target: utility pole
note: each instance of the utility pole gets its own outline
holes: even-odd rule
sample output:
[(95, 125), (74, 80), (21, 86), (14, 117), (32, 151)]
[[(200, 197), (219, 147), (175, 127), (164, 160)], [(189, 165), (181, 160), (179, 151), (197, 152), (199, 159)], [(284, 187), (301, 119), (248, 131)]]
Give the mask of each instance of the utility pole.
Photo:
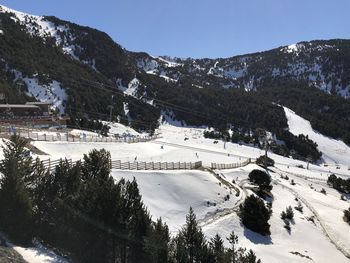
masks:
[(109, 110), (110, 108), (110, 120), (108, 121), (112, 122), (112, 115), (113, 105), (109, 105), (108, 108)]
[(267, 169), (267, 161), (268, 155), (267, 157), (268, 147), (268, 141), (266, 136), (265, 141), (265, 157), (264, 164), (266, 171)]

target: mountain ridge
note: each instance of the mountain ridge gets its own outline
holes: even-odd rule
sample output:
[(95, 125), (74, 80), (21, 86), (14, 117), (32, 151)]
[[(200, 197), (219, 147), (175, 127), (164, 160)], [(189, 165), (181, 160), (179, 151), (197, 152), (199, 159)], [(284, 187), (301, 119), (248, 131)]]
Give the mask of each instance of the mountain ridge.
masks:
[[(0, 40), (3, 50), (0, 51), (3, 85), (0, 89), (13, 101), (33, 99), (46, 99), (32, 91), (40, 87), (41, 94), (53, 90), (58, 84), (67, 94), (61, 97), (54, 93), (49, 99), (58, 100), (68, 114), (78, 121), (85, 118), (102, 119), (109, 119), (109, 105), (113, 106), (112, 119), (130, 125), (136, 129), (152, 131), (157, 125), (162, 114), (167, 114), (190, 125), (204, 125), (220, 128), (234, 125), (242, 131), (256, 128), (273, 129), (284, 129), (287, 125), (283, 109), (274, 103), (282, 102), (300, 115), (311, 121), (312, 125), (327, 135), (350, 142), (350, 126), (346, 124), (350, 115), (349, 93), (350, 89), (350, 40), (339, 39), (306, 42), (275, 48), (271, 50), (226, 58), (214, 59), (181, 59), (167, 56), (155, 57), (144, 52), (131, 52), (121, 46), (105, 33), (86, 26), (82, 26), (51, 16), (33, 16), (2, 7), (0, 11), (3, 31)], [(294, 93), (294, 96), (307, 96), (311, 101), (303, 99), (296, 104), (286, 95)], [(330, 105), (326, 113), (319, 102), (324, 101)], [(327, 117), (320, 116), (320, 112)], [(38, 85), (33, 87), (32, 82)]]

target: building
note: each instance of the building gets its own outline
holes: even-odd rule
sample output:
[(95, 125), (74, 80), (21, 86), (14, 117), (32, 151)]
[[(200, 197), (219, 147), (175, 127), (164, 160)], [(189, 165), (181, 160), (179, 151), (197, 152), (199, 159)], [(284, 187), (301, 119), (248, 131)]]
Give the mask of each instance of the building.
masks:
[(0, 117), (3, 118), (9, 118), (18, 116), (22, 117), (29, 116), (40, 116), (42, 115), (42, 111), (40, 107), (36, 105), (22, 104), (0, 104)]
[(51, 103), (47, 102), (28, 102), (25, 104), (0, 104), (0, 122), (8, 124), (19, 125), (24, 125), (28, 126), (44, 128), (53, 127), (62, 127), (66, 126), (69, 119), (69, 117), (63, 117), (55, 116), (51, 111)]
[(49, 102), (28, 102), (24, 105), (32, 105), (40, 107), (41, 111), (43, 116), (47, 116), (50, 115), (51, 109), (52, 104)]

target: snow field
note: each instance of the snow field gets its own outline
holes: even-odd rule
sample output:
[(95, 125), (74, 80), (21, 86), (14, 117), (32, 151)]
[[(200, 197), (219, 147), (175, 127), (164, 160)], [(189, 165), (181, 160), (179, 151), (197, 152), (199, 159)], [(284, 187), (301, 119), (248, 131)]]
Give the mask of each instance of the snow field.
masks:
[[(211, 173), (200, 171), (161, 171), (157, 172), (123, 171), (113, 170), (112, 175), (117, 181), (123, 178), (130, 180), (136, 179), (144, 202), (151, 214), (154, 221), (161, 216), (168, 224), (170, 231), (175, 235), (185, 222), (186, 216), (191, 206), (194, 210), (198, 220), (207, 218), (219, 211), (232, 207), (239, 200), (235, 196), (235, 191), (231, 191), (228, 187), (222, 184)], [(231, 197), (225, 202), (224, 198), (228, 195)]]

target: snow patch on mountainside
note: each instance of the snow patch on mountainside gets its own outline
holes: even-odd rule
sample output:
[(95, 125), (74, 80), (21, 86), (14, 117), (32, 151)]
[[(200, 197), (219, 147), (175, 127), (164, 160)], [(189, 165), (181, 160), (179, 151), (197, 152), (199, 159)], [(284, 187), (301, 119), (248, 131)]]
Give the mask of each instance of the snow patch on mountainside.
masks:
[(288, 108), (284, 107), (284, 109), (288, 122), (290, 132), (295, 135), (303, 134), (308, 136), (312, 140), (318, 144), (318, 149), (323, 153), (322, 157), (324, 162), (328, 163), (350, 165), (350, 147), (346, 145), (343, 141), (330, 138), (323, 135), (312, 129), (310, 122), (306, 120), (299, 116), (293, 111)]
[(74, 59), (79, 60), (75, 53), (77, 46), (69, 44), (76, 38), (70, 33), (69, 26), (65, 25), (56, 25), (48, 20), (43, 16), (37, 16), (28, 14), (11, 9), (0, 5), (0, 12), (8, 13), (13, 14), (12, 19), (17, 22), (26, 27), (28, 33), (34, 36), (41, 37), (44, 41), (48, 38), (54, 38), (57, 46), (62, 46), (63, 52), (69, 55)]
[(138, 89), (141, 84), (141, 82), (136, 78), (133, 79), (129, 82), (128, 87), (124, 92), (126, 94), (130, 96), (134, 96), (135, 97), (137, 95)]
[(57, 81), (53, 80), (51, 83), (47, 84), (39, 84), (39, 83), (38, 79), (34, 78), (23, 78), (23, 80), (26, 84), (28, 89), (27, 94), (27, 95), (35, 97), (38, 101), (45, 102), (51, 102), (53, 106), (54, 109), (58, 109), (61, 114), (63, 114), (64, 113), (65, 105), (64, 105), (67, 99), (67, 95), (65, 91), (61, 86), (61, 84)]
[(58, 110), (60, 114), (64, 114), (65, 110), (65, 104), (68, 98), (68, 96), (65, 90), (61, 85), (61, 83), (55, 80), (51, 80), (51, 82), (43, 84), (40, 83), (36, 75), (33, 77), (25, 77), (21, 72), (17, 70), (12, 69), (8, 70), (15, 75), (14, 81), (22, 80), (25, 84), (27, 88), (26, 95), (33, 97), (37, 100), (43, 102), (51, 102), (53, 110)]
[(165, 66), (169, 68), (178, 67), (180, 67), (184, 65), (181, 63), (175, 62), (173, 58), (169, 57), (156, 57), (156, 59), (164, 63)]

